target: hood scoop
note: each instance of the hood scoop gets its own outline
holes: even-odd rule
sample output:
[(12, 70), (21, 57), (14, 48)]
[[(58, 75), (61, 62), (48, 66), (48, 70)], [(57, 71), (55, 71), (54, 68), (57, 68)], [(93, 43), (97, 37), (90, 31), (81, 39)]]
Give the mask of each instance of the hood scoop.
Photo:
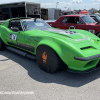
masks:
[(88, 39), (87, 35), (85, 38), (81, 39), (71, 39), (75, 41), (80, 41), (87, 40)]
[(81, 41), (88, 40), (88, 37), (80, 33), (76, 32), (73, 30), (74, 31), (69, 30), (65, 30), (53, 28), (42, 28), (38, 30), (42, 30), (51, 32), (55, 32), (55, 34), (61, 34), (59, 35), (63, 34), (62, 35), (67, 37), (68, 38), (69, 38), (74, 41)]
[(42, 30), (52, 32), (58, 33), (66, 35), (70, 35), (77, 34), (77, 32), (73, 31), (69, 31), (68, 29), (68, 31), (60, 29), (55, 29), (57, 28), (53, 29), (55, 28), (39, 28), (39, 30)]

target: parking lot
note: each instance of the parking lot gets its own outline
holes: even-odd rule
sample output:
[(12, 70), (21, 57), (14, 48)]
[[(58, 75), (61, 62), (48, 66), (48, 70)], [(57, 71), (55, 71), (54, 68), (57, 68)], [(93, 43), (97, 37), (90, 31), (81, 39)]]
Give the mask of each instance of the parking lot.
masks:
[(33, 60), (29, 59), (7, 50), (3, 50), (5, 51), (0, 51), (0, 91), (9, 91), (7, 92), (16, 91), (16, 92), (19, 91), (27, 92), (32, 91), (35, 93), (33, 94), (25, 94), (27, 95), (19, 94), (0, 94), (0, 100), (100, 100), (100, 69), (93, 71), (93, 72), (81, 74), (69, 72), (67, 71), (62, 71), (57, 73), (51, 74), (49, 74), (45, 72), (40, 69), (39, 68), (37, 63), (36, 60)]

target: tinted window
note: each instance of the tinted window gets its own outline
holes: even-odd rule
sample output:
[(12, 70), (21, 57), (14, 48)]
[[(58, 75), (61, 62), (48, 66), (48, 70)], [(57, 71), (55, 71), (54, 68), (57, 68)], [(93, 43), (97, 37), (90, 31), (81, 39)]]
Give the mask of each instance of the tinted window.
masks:
[(82, 20), (79, 18), (79, 24), (84, 24)]
[(75, 21), (75, 17), (65, 17), (62, 22), (65, 23), (77, 23)]
[(83, 24), (83, 21), (78, 17), (65, 17), (62, 22), (64, 23), (68, 23), (79, 24)]
[(65, 17), (62, 21), (62, 23), (67, 23), (67, 21), (69, 17)]
[(69, 17), (67, 21), (67, 23), (76, 23), (76, 18), (74, 17)]

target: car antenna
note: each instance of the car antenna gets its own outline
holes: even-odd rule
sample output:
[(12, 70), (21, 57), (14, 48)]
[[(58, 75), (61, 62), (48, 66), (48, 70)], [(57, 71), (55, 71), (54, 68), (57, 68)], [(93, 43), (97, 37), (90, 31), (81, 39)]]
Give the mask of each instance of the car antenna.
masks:
[(36, 22), (36, 16), (34, 19), (34, 22)]

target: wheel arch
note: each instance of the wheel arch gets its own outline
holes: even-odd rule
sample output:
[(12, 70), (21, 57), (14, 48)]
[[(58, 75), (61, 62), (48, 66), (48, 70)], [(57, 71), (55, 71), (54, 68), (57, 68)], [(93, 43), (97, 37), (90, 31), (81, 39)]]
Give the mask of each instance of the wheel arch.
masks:
[[(63, 62), (64, 66), (66, 66), (66, 70), (68, 67), (68, 63), (65, 63), (64, 59), (63, 58), (63, 52), (59, 45), (58, 45), (55, 43), (52, 44), (55, 46), (53, 46), (49, 44), (48, 46), (48, 43), (40, 43), (37, 47), (35, 51), (36, 52), (37, 52), (37, 50), (40, 46), (44, 46), (44, 45), (49, 47), (55, 52), (62, 62)], [(35, 54), (36, 54), (37, 53), (35, 53)]]
[[(67, 48), (64, 48), (65, 47), (65, 45), (67, 45), (67, 44), (64, 44), (64, 42), (63, 41), (60, 41), (60, 44), (56, 42), (52, 42), (51, 44), (50, 42), (47, 42), (47, 40), (43, 40), (37, 44), (38, 44), (37, 47), (35, 48), (35, 52), (34, 53), (36, 54), (36, 52), (39, 46), (46, 45), (46, 46), (49, 46), (51, 49), (54, 50), (54, 51), (63, 62), (64, 63), (67, 65), (67, 68), (69, 66), (69, 61), (66, 60), (68, 58), (68, 59), (70, 60), (70, 59), (75, 59), (73, 58), (73, 55), (66, 51)], [(71, 58), (69, 59), (69, 58)], [(69, 44), (68, 44), (69, 45)], [(69, 47), (69, 46), (68, 47)], [(67, 56), (66, 56), (67, 55)]]
[(62, 51), (60, 47), (57, 43), (53, 43), (51, 44), (47, 42), (42, 42), (38, 44), (36, 49), (35, 50), (35, 55), (36, 53), (36, 52), (39, 47), (40, 46), (45, 45), (49, 47), (55, 51), (60, 58), (61, 58), (62, 54)]
[(95, 35), (97, 36), (98, 34), (99, 32), (100, 34), (100, 31), (98, 31), (98, 32), (97, 31)]

